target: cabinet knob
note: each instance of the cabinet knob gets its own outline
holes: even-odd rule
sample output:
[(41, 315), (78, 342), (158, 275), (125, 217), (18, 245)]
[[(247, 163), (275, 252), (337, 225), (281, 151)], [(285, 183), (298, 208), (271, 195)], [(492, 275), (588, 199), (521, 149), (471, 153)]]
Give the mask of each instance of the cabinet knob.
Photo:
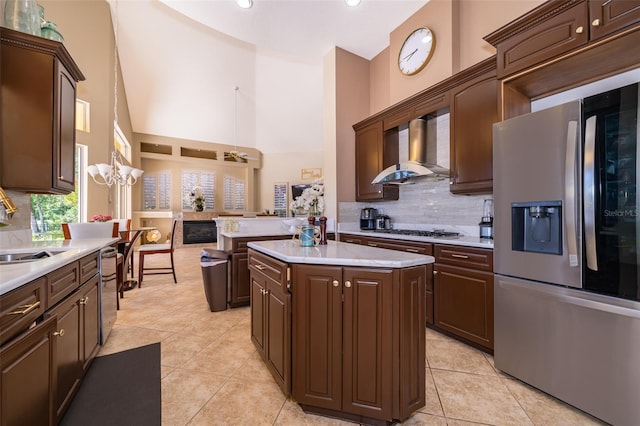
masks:
[(261, 289), (262, 296), (263, 295), (265, 295), (269, 292), (265, 289)]
[(578, 34), (582, 34), (584, 30), (583, 26), (578, 26), (575, 31)]
[(88, 303), (89, 299), (89, 297), (87, 296), (83, 298), (79, 301), (80, 306), (81, 305), (86, 305)]
[(58, 179), (60, 180), (64, 180), (64, 176), (59, 176)]
[(333, 280), (332, 285), (333, 283), (333, 287), (338, 287), (339, 285), (339, 281), (335, 280)]
[(54, 336), (58, 336), (60, 337), (64, 336), (65, 332), (64, 329), (59, 330), (61, 331), (57, 331), (53, 333)]
[(351, 286), (351, 282), (347, 280), (344, 285), (346, 286), (344, 287), (350, 288)]
[(591, 24), (595, 27), (600, 25), (600, 19), (594, 19)]
[(434, 270), (433, 273), (433, 275), (437, 275), (438, 273), (438, 271)]

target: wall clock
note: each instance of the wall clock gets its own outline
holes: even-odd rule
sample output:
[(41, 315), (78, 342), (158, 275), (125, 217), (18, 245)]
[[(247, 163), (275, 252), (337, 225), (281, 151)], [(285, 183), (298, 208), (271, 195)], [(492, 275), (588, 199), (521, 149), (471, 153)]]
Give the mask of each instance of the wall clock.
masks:
[(401, 72), (406, 75), (415, 75), (423, 69), (429, 61), (435, 49), (435, 37), (433, 32), (427, 27), (423, 27), (415, 30), (406, 38), (399, 52), (398, 59), (398, 65)]

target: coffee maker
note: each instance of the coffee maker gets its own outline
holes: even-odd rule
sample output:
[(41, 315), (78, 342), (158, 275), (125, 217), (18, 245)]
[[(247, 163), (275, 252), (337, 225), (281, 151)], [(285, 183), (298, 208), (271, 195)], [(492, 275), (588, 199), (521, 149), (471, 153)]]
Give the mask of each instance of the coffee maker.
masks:
[(361, 209), (360, 220), (360, 230), (376, 230), (376, 224), (377, 210), (374, 208), (369, 207)]
[(483, 207), (483, 214), (481, 220), (479, 224), (479, 237), (485, 239), (493, 239), (493, 199), (485, 199)]

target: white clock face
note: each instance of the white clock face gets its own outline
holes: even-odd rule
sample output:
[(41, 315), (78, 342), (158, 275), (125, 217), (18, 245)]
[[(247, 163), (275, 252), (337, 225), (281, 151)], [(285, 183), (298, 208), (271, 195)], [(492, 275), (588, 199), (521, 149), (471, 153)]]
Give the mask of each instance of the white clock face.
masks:
[(435, 40), (433, 32), (427, 28), (418, 28), (408, 36), (399, 52), (398, 61), (399, 68), (403, 74), (410, 75), (414, 75), (423, 69), (428, 62), (433, 52), (435, 45)]

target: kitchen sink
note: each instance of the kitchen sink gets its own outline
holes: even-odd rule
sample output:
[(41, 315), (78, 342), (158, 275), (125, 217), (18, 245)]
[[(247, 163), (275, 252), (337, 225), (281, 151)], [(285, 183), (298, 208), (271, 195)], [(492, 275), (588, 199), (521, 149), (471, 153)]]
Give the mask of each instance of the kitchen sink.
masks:
[(47, 250), (41, 250), (39, 251), (32, 252), (10, 253), (0, 254), (0, 264), (10, 264), (30, 262), (48, 258), (60, 253), (60, 251), (56, 252), (52, 252)]

